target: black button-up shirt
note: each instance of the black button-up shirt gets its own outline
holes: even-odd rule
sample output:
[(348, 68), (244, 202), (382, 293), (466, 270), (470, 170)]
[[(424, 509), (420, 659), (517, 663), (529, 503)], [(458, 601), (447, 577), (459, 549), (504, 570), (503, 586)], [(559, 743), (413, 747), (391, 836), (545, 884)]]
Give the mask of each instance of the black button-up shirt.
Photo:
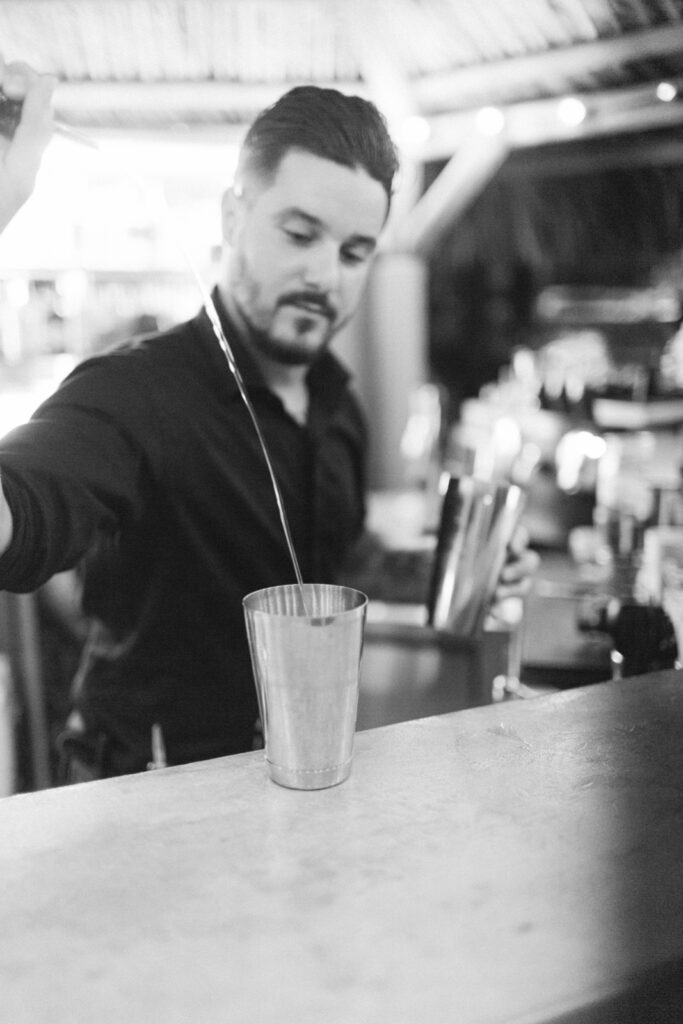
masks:
[[(118, 751), (118, 770), (140, 770), (150, 758), (150, 724), (161, 723), (171, 764), (248, 749), (257, 712), (241, 603), (245, 593), (296, 579), (268, 471), (252, 422), (204, 310), (194, 320), (83, 362), (28, 422), (0, 441), (0, 470), (15, 524), (12, 544), (0, 559), (0, 588), (31, 591), (56, 572), (80, 564), (84, 576), (84, 609), (94, 623), (76, 703), (89, 727), (108, 736)], [(221, 311), (221, 315), (276, 471), (303, 580), (333, 582), (351, 545), (361, 533), (364, 516), (365, 425), (343, 367), (327, 352), (309, 371), (310, 408), (307, 426), (296, 423), (268, 387)]]

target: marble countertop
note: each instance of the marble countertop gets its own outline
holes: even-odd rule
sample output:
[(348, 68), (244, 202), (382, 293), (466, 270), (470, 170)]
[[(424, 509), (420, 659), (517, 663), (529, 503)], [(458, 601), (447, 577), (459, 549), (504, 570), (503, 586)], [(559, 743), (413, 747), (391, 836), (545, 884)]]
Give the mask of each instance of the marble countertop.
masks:
[[(353, 774), (342, 786), (303, 793), (280, 788), (267, 778), (261, 752), (78, 786), (5, 798), (0, 804), (0, 1020), (9, 1024), (527, 1024), (550, 1021), (624, 1021), (625, 992), (643, 993), (683, 961), (683, 673), (669, 672), (399, 724), (356, 734)], [(660, 988), (658, 998), (679, 999), (683, 991)], [(650, 991), (648, 1015), (634, 1017), (642, 1024), (655, 1022)]]

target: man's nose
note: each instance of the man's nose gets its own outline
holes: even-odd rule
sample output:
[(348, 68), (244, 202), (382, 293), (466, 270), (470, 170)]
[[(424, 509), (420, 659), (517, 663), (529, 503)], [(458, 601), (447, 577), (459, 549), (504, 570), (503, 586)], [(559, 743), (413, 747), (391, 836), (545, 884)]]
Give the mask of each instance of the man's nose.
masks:
[(305, 269), (306, 284), (325, 294), (333, 294), (339, 285), (340, 265), (339, 251), (335, 245), (329, 243), (317, 245), (310, 253)]

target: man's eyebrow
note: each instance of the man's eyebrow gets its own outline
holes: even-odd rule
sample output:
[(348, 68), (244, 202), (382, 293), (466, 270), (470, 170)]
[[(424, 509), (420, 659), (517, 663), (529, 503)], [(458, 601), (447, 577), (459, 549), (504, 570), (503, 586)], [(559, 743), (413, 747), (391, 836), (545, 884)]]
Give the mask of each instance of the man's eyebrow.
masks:
[[(297, 207), (293, 206), (285, 209), (281, 211), (277, 219), (281, 224), (291, 217), (296, 217), (306, 222), (312, 227), (318, 228), (322, 226), (323, 222), (318, 218)], [(357, 235), (353, 235), (343, 243), (347, 246), (363, 246), (371, 250), (377, 247), (377, 240), (374, 236)]]
[(278, 221), (284, 221), (292, 217), (296, 217), (305, 221), (312, 226), (318, 227), (322, 226), (322, 221), (318, 218), (297, 207), (293, 206), (284, 209), (280, 211), (277, 217)]

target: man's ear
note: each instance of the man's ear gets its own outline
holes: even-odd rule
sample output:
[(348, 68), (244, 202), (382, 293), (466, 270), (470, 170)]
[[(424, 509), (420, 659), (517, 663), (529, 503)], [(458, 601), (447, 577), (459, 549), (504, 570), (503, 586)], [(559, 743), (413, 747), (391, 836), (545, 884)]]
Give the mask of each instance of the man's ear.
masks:
[(229, 187), (223, 194), (221, 207), (222, 219), (222, 236), (225, 243), (230, 244), (233, 242), (237, 226), (238, 212), (238, 199), (233, 187)]

